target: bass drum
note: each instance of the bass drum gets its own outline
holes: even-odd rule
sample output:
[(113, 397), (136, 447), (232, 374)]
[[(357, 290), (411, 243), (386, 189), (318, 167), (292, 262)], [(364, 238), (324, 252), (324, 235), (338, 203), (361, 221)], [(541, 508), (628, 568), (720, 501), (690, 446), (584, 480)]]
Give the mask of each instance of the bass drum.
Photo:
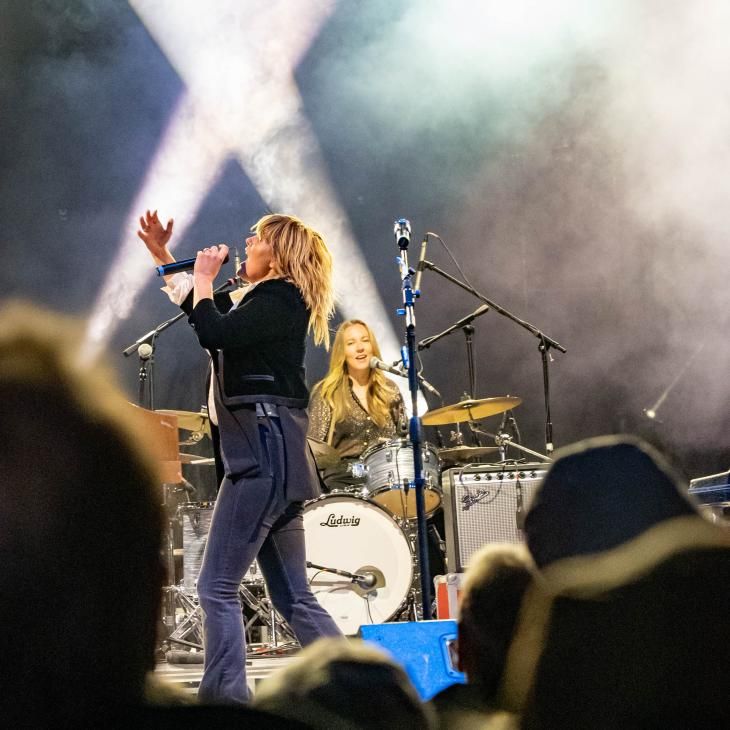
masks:
[(355, 574), (369, 574), (374, 577), (374, 586), (369, 588), (356, 585), (351, 579), (317, 568), (308, 568), (308, 576), (311, 589), (321, 606), (326, 609), (345, 635), (355, 635), (361, 625), (382, 623), (390, 619), (404, 606), (413, 581), (413, 562), (408, 540), (404, 532), (385, 509), (370, 501), (354, 495), (342, 494), (329, 494), (306, 504), (303, 512), (307, 561), (316, 565)]

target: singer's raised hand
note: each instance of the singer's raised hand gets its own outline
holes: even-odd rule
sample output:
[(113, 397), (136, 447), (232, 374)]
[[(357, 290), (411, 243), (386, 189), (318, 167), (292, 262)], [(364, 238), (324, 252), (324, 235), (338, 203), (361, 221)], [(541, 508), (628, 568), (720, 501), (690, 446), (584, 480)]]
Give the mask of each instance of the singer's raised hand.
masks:
[(193, 273), (194, 277), (193, 302), (194, 308), (203, 299), (213, 299), (213, 282), (228, 254), (229, 247), (223, 243), (219, 245), (209, 247), (197, 252)]
[(158, 217), (157, 210), (151, 213), (148, 209), (145, 214), (140, 217), (140, 225), (141, 229), (137, 231), (138, 237), (143, 241), (153, 257), (156, 263), (161, 264), (171, 263), (175, 261), (167, 248), (173, 229), (173, 219), (169, 220), (166, 227), (163, 227)]

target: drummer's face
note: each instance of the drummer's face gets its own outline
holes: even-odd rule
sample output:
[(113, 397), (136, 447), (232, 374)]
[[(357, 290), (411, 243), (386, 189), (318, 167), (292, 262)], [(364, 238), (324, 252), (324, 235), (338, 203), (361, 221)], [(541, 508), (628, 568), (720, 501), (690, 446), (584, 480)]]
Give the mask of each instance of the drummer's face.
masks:
[(345, 330), (345, 345), (346, 365), (349, 374), (370, 369), (370, 359), (372, 355), (372, 346), (367, 329), (362, 325), (356, 324), (349, 327)]

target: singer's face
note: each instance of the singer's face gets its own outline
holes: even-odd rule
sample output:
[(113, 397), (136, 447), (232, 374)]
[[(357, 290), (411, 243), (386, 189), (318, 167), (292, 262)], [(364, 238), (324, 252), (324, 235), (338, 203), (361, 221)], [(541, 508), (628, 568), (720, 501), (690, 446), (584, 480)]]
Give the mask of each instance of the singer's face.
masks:
[(255, 235), (246, 239), (246, 250), (245, 248), (246, 259), (242, 264), (239, 276), (247, 281), (253, 283), (261, 280), (265, 278), (271, 273), (272, 257), (272, 248), (269, 243)]
[(358, 372), (370, 369), (370, 359), (373, 353), (372, 345), (366, 328), (358, 323), (349, 327), (345, 331), (345, 347), (346, 363), (348, 374), (353, 375)]

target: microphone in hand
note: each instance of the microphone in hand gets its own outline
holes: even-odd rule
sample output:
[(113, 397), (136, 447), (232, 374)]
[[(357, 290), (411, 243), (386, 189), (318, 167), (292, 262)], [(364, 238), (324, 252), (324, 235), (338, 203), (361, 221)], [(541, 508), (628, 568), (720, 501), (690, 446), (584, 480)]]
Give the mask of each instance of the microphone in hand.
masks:
[[(185, 271), (190, 271), (195, 267), (196, 257), (184, 259), (168, 264), (157, 266), (156, 269), (158, 276), (166, 276)], [(229, 262), (229, 255), (226, 255), (222, 262), (224, 264)]]

